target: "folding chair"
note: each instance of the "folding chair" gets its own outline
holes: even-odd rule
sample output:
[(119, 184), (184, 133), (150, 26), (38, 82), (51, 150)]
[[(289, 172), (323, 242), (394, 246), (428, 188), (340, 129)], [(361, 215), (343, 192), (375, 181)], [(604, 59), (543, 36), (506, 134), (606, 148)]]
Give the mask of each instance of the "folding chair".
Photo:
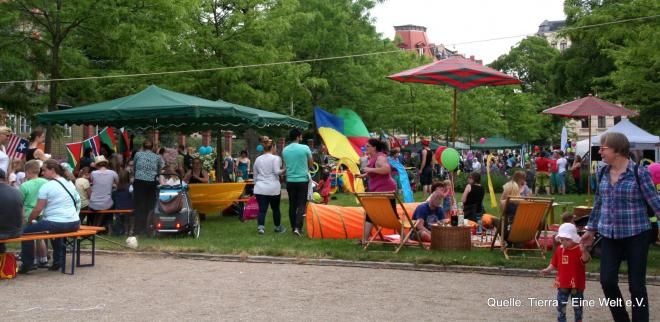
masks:
[[(365, 211), (365, 221), (367, 214), (376, 229), (376, 234), (369, 239), (364, 247), (365, 251), (373, 243), (398, 245), (394, 253), (398, 253), (403, 246), (408, 242), (411, 236), (416, 229), (417, 222), (413, 221), (405, 208), (394, 192), (390, 193), (365, 192), (355, 194)], [(399, 233), (400, 238), (398, 243), (385, 240), (382, 234), (384, 228), (393, 230)], [(395, 204), (402, 210), (402, 219), (392, 207), (392, 200), (395, 200)], [(415, 234), (419, 246), (424, 248), (421, 240), (419, 234)], [(375, 241), (376, 237), (380, 237), (381, 241)]]
[[(509, 254), (510, 250), (521, 251), (540, 251), (540, 258), (545, 258), (545, 247), (541, 247), (538, 238), (545, 225), (545, 219), (553, 203), (553, 199), (549, 198), (525, 197), (509, 197), (506, 202), (500, 218), (500, 225), (491, 245), (491, 250), (494, 248), (495, 242), (499, 235), (500, 247), (506, 259), (514, 256)], [(537, 249), (518, 248), (516, 245), (523, 244), (528, 242), (534, 240)], [(515, 204), (515, 213), (513, 214), (511, 224), (507, 234), (506, 228), (511, 214), (506, 212)]]

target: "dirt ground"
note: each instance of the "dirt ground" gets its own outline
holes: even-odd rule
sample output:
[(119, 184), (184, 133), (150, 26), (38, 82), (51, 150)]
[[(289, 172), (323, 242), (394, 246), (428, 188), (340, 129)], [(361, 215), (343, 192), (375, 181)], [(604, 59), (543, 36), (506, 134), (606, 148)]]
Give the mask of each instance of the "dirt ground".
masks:
[[(378, 269), (279, 264), (240, 263), (154, 257), (101, 255), (97, 257), (96, 268), (77, 268), (75, 276), (42, 270), (7, 281), (0, 281), (0, 320), (7, 321), (175, 321), (270, 320), (356, 321), (395, 320), (430, 321), (434, 320), (475, 321), (511, 320), (516, 321), (555, 321), (555, 308), (551, 302), (556, 295), (550, 278), (517, 277), (454, 273), (420, 272)], [(611, 320), (609, 310), (597, 302), (603, 295), (598, 283), (588, 281), (586, 297), (596, 302), (585, 309), (585, 320)], [(660, 286), (648, 286), (651, 304), (651, 320), (660, 320)], [(568, 309), (569, 320), (573, 320), (572, 309)], [(626, 297), (627, 284), (621, 284)], [(541, 301), (531, 303), (532, 297)]]

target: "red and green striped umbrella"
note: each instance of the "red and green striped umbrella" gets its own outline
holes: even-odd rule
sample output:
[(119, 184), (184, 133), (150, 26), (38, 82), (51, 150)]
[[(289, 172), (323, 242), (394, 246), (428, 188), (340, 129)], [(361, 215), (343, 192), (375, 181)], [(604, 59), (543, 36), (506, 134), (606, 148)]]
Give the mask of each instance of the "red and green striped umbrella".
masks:
[(459, 90), (466, 90), (480, 86), (492, 86), (514, 84), (520, 84), (521, 81), (504, 73), (482, 65), (472, 60), (467, 59), (460, 56), (451, 56), (451, 57), (412, 69), (388, 76), (386, 78), (403, 82), (410, 82), (440, 85), (447, 85), (455, 88)]
[(388, 76), (387, 78), (398, 81), (439, 85), (447, 85), (454, 88), (453, 107), (453, 131), (452, 142), (456, 142), (456, 112), (457, 90), (463, 91), (480, 86), (494, 86), (516, 84), (521, 84), (520, 80), (496, 70), (482, 65), (470, 59), (455, 55), (443, 60), (439, 60), (429, 64)]
[(543, 113), (571, 117), (607, 116), (633, 116), (637, 114), (637, 112), (623, 107), (623, 106), (608, 102), (593, 96), (590, 93), (590, 95), (558, 106), (543, 110)]

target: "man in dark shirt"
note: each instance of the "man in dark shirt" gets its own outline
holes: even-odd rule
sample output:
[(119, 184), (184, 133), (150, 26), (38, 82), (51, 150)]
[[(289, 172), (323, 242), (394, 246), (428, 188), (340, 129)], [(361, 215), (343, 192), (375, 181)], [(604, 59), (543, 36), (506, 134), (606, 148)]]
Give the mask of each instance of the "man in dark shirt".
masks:
[[(0, 208), (0, 239), (7, 239), (21, 236), (22, 232), (23, 203), (21, 194), (19, 190), (7, 184), (7, 177), (4, 171), (0, 168), (0, 205), (3, 205)], [(0, 243), (0, 253), (4, 253), (6, 251), (4, 243)]]

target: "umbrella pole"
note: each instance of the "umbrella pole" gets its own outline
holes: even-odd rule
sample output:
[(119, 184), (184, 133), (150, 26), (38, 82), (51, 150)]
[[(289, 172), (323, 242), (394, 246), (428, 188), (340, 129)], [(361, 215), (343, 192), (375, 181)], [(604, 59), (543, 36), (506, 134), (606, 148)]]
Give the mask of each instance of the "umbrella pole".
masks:
[(452, 143), (452, 147), (456, 148), (455, 147), (456, 137), (456, 123), (457, 105), (456, 107), (457, 101), (457, 91), (458, 90), (454, 89), (453, 98), (453, 126)]
[(591, 184), (591, 174), (592, 176), (591, 170), (592, 154), (591, 141), (592, 137), (591, 128), (591, 116), (588, 116), (588, 126), (589, 130), (588, 147), (589, 158), (588, 169), (587, 192), (587, 206), (590, 207), (591, 205), (591, 200), (590, 196), (591, 190), (590, 188)]

